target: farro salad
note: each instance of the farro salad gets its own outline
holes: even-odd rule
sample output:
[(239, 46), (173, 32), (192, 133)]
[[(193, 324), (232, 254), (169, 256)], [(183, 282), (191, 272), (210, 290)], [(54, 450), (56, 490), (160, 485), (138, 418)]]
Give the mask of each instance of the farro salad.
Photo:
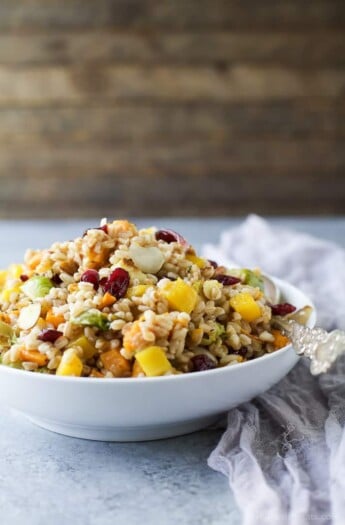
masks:
[(77, 376), (101, 378), (119, 378), (157, 376), (202, 371), (243, 362), (277, 350), (290, 342), (281, 332), (273, 328), (272, 318), (276, 315), (285, 315), (296, 309), (288, 303), (272, 305), (265, 296), (263, 278), (258, 270), (239, 269), (229, 270), (199, 256), (188, 242), (175, 231), (150, 228), (138, 230), (135, 225), (125, 220), (107, 221), (103, 218), (100, 227), (91, 228), (73, 241), (57, 242), (47, 249), (26, 251), (23, 264), (13, 264), (6, 270), (0, 271), (0, 359), (2, 364), (30, 371), (67, 376)]

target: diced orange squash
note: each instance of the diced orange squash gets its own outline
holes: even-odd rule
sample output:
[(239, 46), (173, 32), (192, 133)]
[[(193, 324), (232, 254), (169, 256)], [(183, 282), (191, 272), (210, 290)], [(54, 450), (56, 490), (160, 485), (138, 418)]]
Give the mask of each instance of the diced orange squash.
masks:
[(132, 377), (137, 377), (141, 375), (145, 375), (145, 374), (138, 361), (136, 360), (135, 360), (133, 365), (132, 372)]
[(47, 364), (48, 360), (48, 359), (46, 355), (41, 353), (37, 350), (27, 350), (24, 348), (20, 350), (19, 355), (19, 359), (22, 361), (26, 361), (35, 363), (39, 366), (43, 366)]
[(103, 248), (100, 252), (97, 251), (92, 247), (87, 250), (86, 256), (88, 260), (87, 264), (88, 268), (94, 269), (98, 269), (106, 264), (107, 259), (109, 255), (110, 250), (107, 248)]
[(61, 314), (54, 314), (52, 310), (51, 309), (47, 311), (46, 318), (46, 322), (53, 325), (56, 328), (61, 324), (65, 322), (64, 316)]
[(272, 333), (274, 337), (274, 345), (275, 349), (279, 349), (284, 347), (288, 345), (290, 342), (289, 338), (285, 336), (282, 332), (276, 329), (272, 329)]
[(131, 363), (121, 355), (120, 351), (116, 349), (113, 349), (108, 351), (101, 354), (100, 359), (102, 363), (104, 368), (112, 373), (116, 377), (131, 377)]
[(81, 376), (83, 368), (83, 363), (73, 348), (69, 348), (63, 353), (62, 358), (58, 367), (56, 371), (56, 375), (61, 376)]
[(161, 290), (162, 293), (168, 301), (169, 305), (173, 310), (177, 310), (181, 312), (191, 313), (195, 307), (197, 300), (198, 295), (196, 290), (190, 285), (181, 279), (177, 279), (176, 281), (172, 281), (167, 283)]
[(113, 305), (115, 303), (116, 299), (113, 295), (108, 292), (106, 292), (102, 298), (102, 300), (100, 305), (100, 309)]
[(69, 347), (72, 348), (79, 347), (82, 349), (83, 353), (83, 357), (87, 360), (91, 358), (95, 355), (97, 351), (95, 347), (89, 340), (86, 336), (82, 335), (77, 339), (70, 343)]
[(102, 263), (104, 259), (104, 255), (103, 252), (97, 252), (92, 249), (91, 249), (89, 253), (89, 259), (96, 263)]
[(158, 346), (151, 346), (139, 352), (135, 356), (136, 360), (144, 372), (146, 376), (160, 376), (172, 370), (172, 366), (166, 356), (164, 349)]
[(186, 257), (187, 261), (188, 260), (197, 266), (201, 269), (205, 267), (206, 266), (206, 262), (205, 259), (202, 258), (192, 254), (187, 254)]
[(230, 299), (230, 304), (235, 311), (240, 314), (242, 318), (246, 321), (251, 322), (257, 320), (261, 315), (261, 309), (254, 299), (249, 293), (244, 292), (238, 294), (234, 296)]

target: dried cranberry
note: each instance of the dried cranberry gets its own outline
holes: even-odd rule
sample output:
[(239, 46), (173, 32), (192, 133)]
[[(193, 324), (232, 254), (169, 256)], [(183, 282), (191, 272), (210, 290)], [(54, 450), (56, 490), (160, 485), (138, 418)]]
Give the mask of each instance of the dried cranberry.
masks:
[(156, 241), (157, 240), (161, 240), (167, 243), (177, 242), (177, 238), (176, 233), (170, 230), (158, 230), (155, 234)]
[(244, 346), (242, 347), (237, 351), (232, 350), (231, 352), (235, 354), (237, 354), (243, 357), (246, 357), (247, 351), (248, 353), (248, 348)]
[(27, 275), (23, 274), (21, 275), (20, 276), (20, 280), (23, 282), (27, 281), (29, 278)]
[(216, 368), (216, 364), (215, 363), (209, 356), (202, 354), (200, 354), (195, 356), (190, 360), (192, 361), (193, 371), (204, 371)]
[(103, 288), (108, 280), (108, 278), (106, 277), (101, 278), (99, 281), (99, 283)]
[(178, 233), (172, 230), (158, 230), (155, 235), (156, 239), (157, 240), (161, 240), (167, 243), (178, 242), (182, 245), (184, 246), (188, 246), (188, 244), (184, 237)]
[(127, 291), (130, 281), (129, 273), (125, 270), (121, 268), (116, 268), (110, 275), (106, 281), (103, 286), (104, 291), (109, 293), (118, 299), (124, 297)]
[(57, 285), (61, 284), (62, 281), (58, 274), (54, 274), (51, 279), (53, 283)]
[(275, 315), (279, 316), (283, 316), (293, 312), (296, 310), (296, 307), (289, 303), (280, 303), (282, 304), (271, 305), (272, 314)]
[(212, 260), (208, 260), (209, 263), (215, 270), (218, 266), (217, 262), (216, 262)]
[(60, 331), (52, 329), (45, 329), (36, 337), (41, 341), (54, 343), (57, 339), (63, 335), (64, 334)]
[(91, 283), (96, 291), (98, 290), (99, 284), (99, 275), (97, 271), (93, 269), (89, 269), (84, 272), (81, 277), (81, 281), (84, 282)]
[(219, 274), (217, 275), (216, 275), (212, 278), (214, 279), (221, 283), (225, 286), (234, 285), (241, 282), (241, 280), (240, 278), (224, 274)]

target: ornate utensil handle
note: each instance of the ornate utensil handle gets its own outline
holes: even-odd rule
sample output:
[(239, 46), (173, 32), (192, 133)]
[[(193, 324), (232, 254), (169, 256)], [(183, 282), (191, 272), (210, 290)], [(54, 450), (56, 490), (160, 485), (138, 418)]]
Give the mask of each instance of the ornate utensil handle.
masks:
[(275, 318), (275, 324), (280, 327), (290, 340), (297, 354), (307, 356), (311, 361), (310, 370), (313, 375), (317, 375), (321, 373), (327, 372), (333, 363), (341, 354), (345, 353), (345, 332), (337, 329), (331, 332), (328, 332), (320, 328), (311, 328), (304, 326), (292, 319), (287, 320)]

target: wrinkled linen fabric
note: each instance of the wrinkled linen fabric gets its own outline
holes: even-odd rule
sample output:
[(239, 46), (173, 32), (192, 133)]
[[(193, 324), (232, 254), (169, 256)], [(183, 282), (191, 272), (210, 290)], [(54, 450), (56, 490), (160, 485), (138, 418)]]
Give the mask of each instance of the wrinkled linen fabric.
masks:
[[(336, 362), (328, 373), (315, 377), (310, 374), (308, 362), (304, 357), (285, 378), (267, 392), (229, 412), (227, 418), (227, 427), (218, 445), (210, 456), (208, 462), (210, 467), (226, 475), (242, 514), (244, 525), (303, 525), (307, 523), (322, 525), (345, 525), (345, 355)], [(235, 264), (246, 267), (260, 267), (264, 272), (286, 280), (302, 289), (316, 305), (319, 325), (328, 330), (336, 328), (345, 329), (345, 251), (336, 245), (304, 234), (273, 227), (266, 221), (256, 216), (250, 216), (241, 226), (223, 233), (218, 246), (206, 245), (202, 251), (205, 256), (224, 264)]]

